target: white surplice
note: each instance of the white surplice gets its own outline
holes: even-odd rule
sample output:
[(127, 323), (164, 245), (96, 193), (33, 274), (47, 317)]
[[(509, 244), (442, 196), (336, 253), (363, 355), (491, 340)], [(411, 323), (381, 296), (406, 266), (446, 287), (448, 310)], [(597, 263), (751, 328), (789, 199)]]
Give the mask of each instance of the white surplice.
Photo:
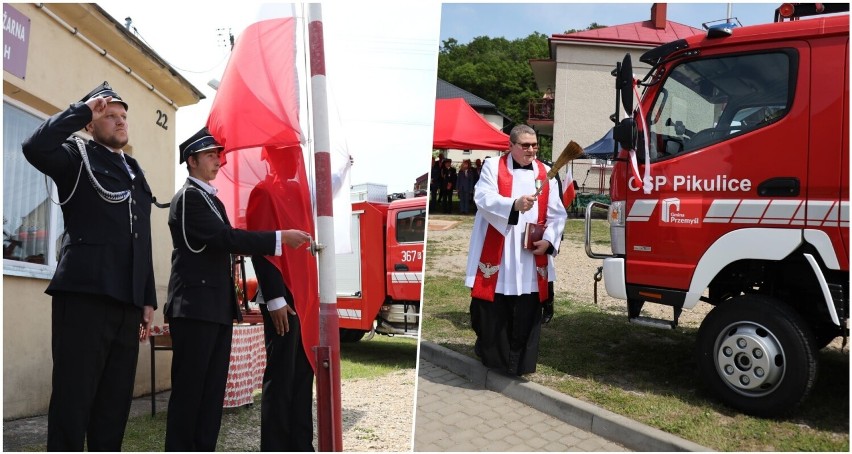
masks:
[[(513, 174), (512, 197), (504, 197), (499, 194), (497, 180), (500, 158), (489, 158), (484, 161), (479, 180), (475, 187), (474, 201), (477, 207), (477, 211), (470, 243), (465, 282), (466, 287), (473, 287), (487, 230), (489, 224), (495, 227), (497, 231), (505, 235), (504, 248), (499, 270), (496, 293), (507, 295), (519, 295), (539, 292), (533, 253), (522, 247), (523, 236), (526, 223), (536, 223), (538, 218), (538, 204), (545, 201), (540, 198), (527, 213), (519, 213), (518, 225), (507, 225), (514, 201), (523, 195), (531, 195), (535, 193), (535, 180), (538, 175), (538, 161), (533, 164), (534, 170), (514, 169), (513, 159), (509, 155), (507, 165), (509, 172)], [(556, 179), (550, 179), (549, 184), (549, 196), (546, 219), (546, 228), (543, 239), (548, 240), (558, 252), (567, 215), (562, 203)], [(556, 274), (552, 256), (548, 255), (548, 281), (555, 281)]]

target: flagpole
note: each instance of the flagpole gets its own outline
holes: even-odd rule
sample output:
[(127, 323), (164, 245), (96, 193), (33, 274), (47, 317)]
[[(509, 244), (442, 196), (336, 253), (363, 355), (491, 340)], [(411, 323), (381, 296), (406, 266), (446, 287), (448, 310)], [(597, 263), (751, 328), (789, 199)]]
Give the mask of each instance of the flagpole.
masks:
[(340, 366), (339, 329), (336, 301), (336, 285), (333, 211), (328, 107), (326, 85), (323, 29), (320, 3), (310, 3), (308, 13), (308, 24), (311, 82), (311, 91), (313, 127), (318, 241), (322, 245), (319, 249), (319, 285), (320, 295), (319, 344), (316, 350), (318, 445), (318, 451), (342, 451), (342, 418), (340, 388)]

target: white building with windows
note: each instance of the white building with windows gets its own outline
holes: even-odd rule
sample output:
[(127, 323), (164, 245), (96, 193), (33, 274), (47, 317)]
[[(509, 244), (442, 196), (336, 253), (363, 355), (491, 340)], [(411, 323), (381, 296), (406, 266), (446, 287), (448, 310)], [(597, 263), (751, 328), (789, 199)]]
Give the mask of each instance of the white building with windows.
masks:
[[(530, 124), (541, 134), (553, 137), (554, 160), (572, 139), (585, 148), (602, 138), (614, 124), (609, 118), (615, 111), (615, 81), (611, 72), (626, 54), (630, 53), (635, 75), (643, 77), (651, 67), (638, 60), (642, 54), (662, 44), (703, 32), (687, 25), (667, 20), (667, 4), (655, 3), (651, 8), (648, 20), (565, 34), (554, 34), (549, 38), (550, 58), (531, 60), (530, 64), (538, 88), (543, 94), (549, 89), (553, 90), (553, 111), (546, 115), (532, 115), (540, 111), (536, 106), (541, 99), (530, 100)], [(611, 167), (596, 160), (581, 159), (572, 162), (573, 179), (579, 183), (581, 192), (600, 194), (608, 192)]]

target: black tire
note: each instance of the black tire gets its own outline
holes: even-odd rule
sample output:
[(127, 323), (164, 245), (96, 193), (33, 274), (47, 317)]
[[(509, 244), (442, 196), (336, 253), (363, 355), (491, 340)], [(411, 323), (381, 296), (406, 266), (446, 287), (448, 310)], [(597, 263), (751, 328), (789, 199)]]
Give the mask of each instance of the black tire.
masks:
[(354, 343), (359, 341), (366, 335), (366, 331), (352, 329), (340, 328), (340, 342), (347, 343)]
[(727, 405), (748, 414), (763, 417), (774, 417), (793, 409), (808, 396), (816, 379), (818, 364), (814, 339), (809, 328), (798, 314), (778, 299), (760, 295), (744, 295), (724, 302), (716, 306), (706, 317), (699, 328), (696, 344), (696, 354), (699, 375), (709, 391)]

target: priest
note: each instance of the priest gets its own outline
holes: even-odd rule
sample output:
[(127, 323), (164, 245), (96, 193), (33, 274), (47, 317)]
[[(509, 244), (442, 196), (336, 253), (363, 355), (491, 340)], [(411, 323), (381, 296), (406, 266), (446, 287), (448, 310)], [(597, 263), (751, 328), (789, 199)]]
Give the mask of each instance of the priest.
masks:
[(510, 132), (510, 151), (501, 157), (488, 159), (484, 162), (479, 180), (476, 185), (474, 199), (477, 209), (469, 250), (465, 285), (471, 288), (471, 321), (476, 337), (475, 351), (484, 365), (512, 375), (521, 375), (534, 372), (536, 368), (543, 310), (553, 304), (552, 285), (556, 275), (553, 260), (558, 251), (566, 218), (556, 181), (547, 179), (548, 167), (536, 159), (538, 147), (536, 132), (528, 125), (518, 125)]

